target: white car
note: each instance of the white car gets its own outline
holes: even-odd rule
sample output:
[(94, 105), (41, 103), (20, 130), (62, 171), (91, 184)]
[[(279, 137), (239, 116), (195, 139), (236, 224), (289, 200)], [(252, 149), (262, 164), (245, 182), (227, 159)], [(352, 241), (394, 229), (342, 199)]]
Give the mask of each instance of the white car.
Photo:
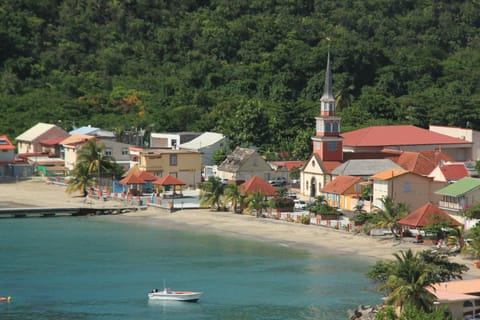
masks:
[(300, 210), (305, 210), (307, 207), (307, 205), (305, 201), (297, 199), (294, 199), (294, 208)]
[(272, 186), (283, 186), (287, 184), (287, 179), (284, 177), (276, 177), (268, 181)]

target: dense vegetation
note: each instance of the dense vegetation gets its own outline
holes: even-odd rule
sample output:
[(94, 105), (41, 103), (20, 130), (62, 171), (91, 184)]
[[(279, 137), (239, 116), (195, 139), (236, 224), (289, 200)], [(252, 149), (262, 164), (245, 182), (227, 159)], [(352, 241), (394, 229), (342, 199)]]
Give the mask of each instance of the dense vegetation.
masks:
[(0, 5), (0, 132), (13, 138), (39, 121), (61, 124), (66, 129), (89, 124), (121, 133), (133, 127), (157, 132), (190, 130), (222, 132), (232, 139), (234, 145), (257, 145), (264, 151), (289, 151), (297, 158), (304, 158), (310, 153), (311, 143), (309, 137), (314, 134), (314, 118), (319, 112), (319, 100), (323, 92), (324, 72), (329, 45), (332, 58), (334, 88), (344, 131), (375, 124), (409, 123), (425, 127), (429, 124), (480, 127), (480, 3), (473, 1), (421, 0), (321, 0), (180, 0), (176, 1), (158, 0), (1, 0)]

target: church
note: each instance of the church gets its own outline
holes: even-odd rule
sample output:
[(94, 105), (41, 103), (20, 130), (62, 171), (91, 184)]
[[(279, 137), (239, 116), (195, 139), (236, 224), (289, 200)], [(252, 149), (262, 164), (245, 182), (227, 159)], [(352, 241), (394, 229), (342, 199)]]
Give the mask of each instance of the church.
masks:
[[(422, 159), (429, 164), (428, 168), (424, 168), (422, 175), (428, 175), (439, 163), (447, 161), (456, 161), (460, 162), (472, 160), (472, 142), (409, 125), (376, 126), (364, 128), (341, 134), (341, 118), (336, 115), (336, 107), (332, 84), (332, 72), (329, 52), (328, 54), (323, 95), (320, 100), (320, 115), (316, 117), (316, 135), (312, 138), (313, 152), (300, 173), (300, 193), (306, 196), (313, 197), (319, 196), (323, 187), (335, 178), (335, 169), (350, 160), (358, 160), (387, 159), (391, 160), (405, 169), (413, 172), (414, 162)], [(407, 157), (410, 161), (404, 161)]]

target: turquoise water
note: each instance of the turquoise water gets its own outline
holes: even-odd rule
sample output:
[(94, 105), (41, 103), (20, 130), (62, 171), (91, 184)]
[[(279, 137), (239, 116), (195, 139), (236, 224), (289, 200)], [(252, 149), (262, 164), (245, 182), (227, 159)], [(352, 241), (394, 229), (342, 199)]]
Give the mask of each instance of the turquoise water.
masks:
[[(363, 276), (371, 262), (326, 253), (313, 256), (307, 252), (266, 243), (206, 234), (156, 228), (150, 226), (116, 223), (92, 217), (0, 219), (1, 244), (0, 249), (0, 296), (13, 296), (12, 303), (0, 303), (0, 319), (7, 319), (79, 319), (99, 319), (103, 320), (136, 319), (347, 319), (347, 310), (362, 304), (375, 304), (381, 301), (379, 295), (368, 290), (372, 284)], [(163, 279), (171, 289), (204, 291), (199, 303), (163, 302), (152, 303), (145, 297), (149, 290), (163, 287)]]

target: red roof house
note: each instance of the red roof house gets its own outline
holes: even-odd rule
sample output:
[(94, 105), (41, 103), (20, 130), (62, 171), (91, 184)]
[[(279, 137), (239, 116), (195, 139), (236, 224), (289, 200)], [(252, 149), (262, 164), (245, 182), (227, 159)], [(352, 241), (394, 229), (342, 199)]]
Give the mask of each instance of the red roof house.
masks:
[(463, 163), (445, 163), (445, 164), (437, 166), (428, 176), (433, 178), (434, 181), (438, 181), (450, 183), (461, 179), (470, 175), (467, 169)]

